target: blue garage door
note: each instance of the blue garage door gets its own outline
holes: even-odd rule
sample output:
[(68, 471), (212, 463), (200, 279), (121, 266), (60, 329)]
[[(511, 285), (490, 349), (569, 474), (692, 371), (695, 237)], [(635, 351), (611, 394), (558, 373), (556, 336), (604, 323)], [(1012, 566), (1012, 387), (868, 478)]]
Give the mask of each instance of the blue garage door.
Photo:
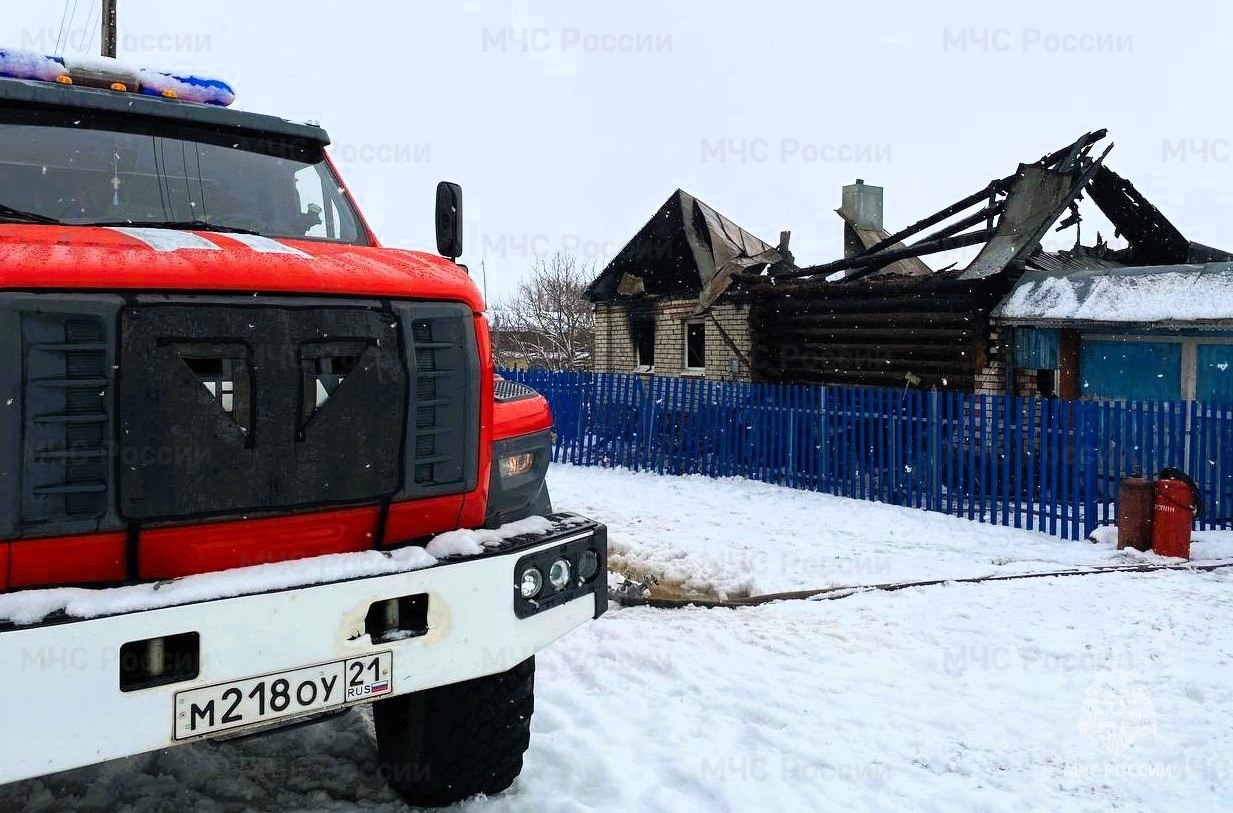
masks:
[(1154, 401), (1181, 400), (1181, 344), (1168, 342), (1152, 342), (1083, 340), (1080, 349), (1080, 395), (1085, 398), (1119, 400), (1150, 400)]
[(1200, 344), (1197, 349), (1196, 400), (1229, 403), (1233, 402), (1233, 345), (1220, 345)]

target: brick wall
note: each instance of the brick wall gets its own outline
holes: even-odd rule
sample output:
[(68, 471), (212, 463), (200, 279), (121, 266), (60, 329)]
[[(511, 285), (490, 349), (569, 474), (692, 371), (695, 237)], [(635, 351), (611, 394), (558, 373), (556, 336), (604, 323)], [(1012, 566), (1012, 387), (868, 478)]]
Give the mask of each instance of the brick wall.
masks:
[(655, 372), (660, 375), (677, 376), (684, 374), (685, 323), (697, 307), (697, 300), (673, 299), (656, 302), (656, 359)]
[(977, 375), (975, 383), (975, 393), (992, 395), (1005, 394), (1005, 375), (1004, 362), (1000, 359), (990, 361)]
[(1037, 375), (1038, 371), (1034, 370), (1016, 370), (1016, 380), (1018, 388), (1017, 394), (1026, 397), (1034, 397), (1040, 394)]
[[(995, 329), (991, 335), (991, 347), (1000, 347), (997, 353), (990, 352), (990, 362), (976, 375), (975, 394), (1000, 395), (1007, 394), (1005, 384), (1006, 374), (1004, 353), (1008, 350), (1001, 347), (998, 333)], [(1024, 397), (1033, 397), (1039, 395), (1037, 370), (1016, 369), (1016, 395)]]
[[(976, 381), (976, 394), (995, 395), (1005, 395), (1005, 362), (1000, 358), (986, 366), (978, 375)], [(1037, 370), (1016, 369), (1016, 395), (1024, 397), (1033, 397), (1039, 395)]]
[[(724, 339), (715, 322), (719, 323), (745, 360), (749, 359), (752, 348), (748, 318), (748, 309), (731, 304), (720, 304), (713, 307), (710, 314), (699, 319), (706, 327), (706, 379), (750, 381), (750, 370)], [(656, 301), (655, 374), (668, 376), (685, 376), (685, 325), (694, 319), (698, 300), (678, 298)], [(601, 372), (632, 373), (638, 362), (629, 331), (628, 309), (622, 305), (596, 305), (596, 344), (594, 358), (595, 370)]]
[[(713, 307), (711, 313), (714, 319), (708, 321), (707, 344), (707, 377), (719, 380), (751, 381), (751, 372), (747, 364), (752, 358), (752, 342), (748, 308), (729, 304), (720, 304)], [(717, 321), (742, 358), (737, 355), (716, 327)], [(737, 375), (731, 375), (734, 368)]]
[(625, 308), (611, 305), (596, 305), (594, 366), (595, 370), (601, 372), (631, 372), (637, 364), (636, 353), (630, 336), (628, 314)]
[(974, 393), (979, 394), (997, 395), (1005, 393), (1005, 379), (1004, 362), (1000, 348), (999, 332), (995, 329), (990, 332), (988, 346), (987, 362), (985, 366), (977, 371), (974, 387)]

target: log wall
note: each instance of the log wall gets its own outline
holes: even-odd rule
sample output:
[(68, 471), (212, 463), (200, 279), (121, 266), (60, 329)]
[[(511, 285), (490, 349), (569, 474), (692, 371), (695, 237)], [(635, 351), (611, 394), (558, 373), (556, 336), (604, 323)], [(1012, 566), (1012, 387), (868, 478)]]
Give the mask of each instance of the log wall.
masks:
[(766, 382), (816, 383), (975, 391), (978, 375), (990, 365), (991, 334), (989, 314), (1011, 284), (1006, 274), (983, 280), (964, 280), (939, 275), (929, 279), (895, 280), (830, 284), (814, 281), (772, 283), (759, 281), (741, 295), (749, 301), (755, 378)]

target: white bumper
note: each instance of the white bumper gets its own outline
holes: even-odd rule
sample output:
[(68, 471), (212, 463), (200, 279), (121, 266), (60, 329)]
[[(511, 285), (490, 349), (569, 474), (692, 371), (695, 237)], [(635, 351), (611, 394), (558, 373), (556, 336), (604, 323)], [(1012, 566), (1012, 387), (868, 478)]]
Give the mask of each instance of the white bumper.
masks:
[[(597, 601), (589, 594), (522, 620), (515, 616), (513, 590), (515, 564), (523, 557), (578, 538), (577, 533), (503, 554), (410, 572), (87, 620), (0, 631), (0, 673), (5, 691), (0, 706), (5, 725), (4, 745), (0, 747), (0, 784), (30, 778), (180, 744), (173, 736), (177, 693), (200, 687), (381, 652), (393, 652), (391, 695), (408, 693), (506, 671), (597, 615)], [(200, 634), (200, 671), (196, 679), (137, 691), (120, 691), (120, 649), (125, 643), (190, 632)], [(366, 614), (374, 603), (413, 594), (429, 595), (428, 633), (419, 638), (374, 644), (364, 632)]]

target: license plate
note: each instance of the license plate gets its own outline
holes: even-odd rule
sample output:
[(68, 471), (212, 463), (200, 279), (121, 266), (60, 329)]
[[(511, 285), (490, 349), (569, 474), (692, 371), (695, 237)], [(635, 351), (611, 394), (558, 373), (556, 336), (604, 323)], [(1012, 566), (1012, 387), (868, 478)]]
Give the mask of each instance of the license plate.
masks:
[(180, 692), (176, 694), (174, 739), (181, 740), (229, 730), (252, 726), (374, 699), (392, 693), (392, 653), (382, 652), (360, 658), (348, 659)]

